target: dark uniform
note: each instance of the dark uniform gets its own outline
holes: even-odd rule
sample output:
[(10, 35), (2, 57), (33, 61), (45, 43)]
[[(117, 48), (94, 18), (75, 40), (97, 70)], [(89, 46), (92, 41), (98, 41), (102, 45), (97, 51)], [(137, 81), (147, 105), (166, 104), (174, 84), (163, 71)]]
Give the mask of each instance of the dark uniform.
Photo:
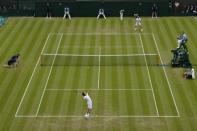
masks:
[(155, 17), (157, 18), (157, 15), (158, 9), (156, 4), (153, 4), (152, 9), (152, 18)]
[(8, 66), (10, 66), (18, 62), (19, 56), (21, 55), (17, 54), (13, 56), (8, 60)]
[(47, 3), (46, 8), (47, 16), (45, 17), (50, 18), (51, 18), (51, 14), (52, 14), (51, 8), (49, 4), (50, 3)]

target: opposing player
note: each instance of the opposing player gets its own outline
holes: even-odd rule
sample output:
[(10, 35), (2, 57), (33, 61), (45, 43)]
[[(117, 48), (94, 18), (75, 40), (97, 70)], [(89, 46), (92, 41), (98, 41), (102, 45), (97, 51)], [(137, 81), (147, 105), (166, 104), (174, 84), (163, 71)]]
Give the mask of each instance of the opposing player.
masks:
[(136, 15), (136, 19), (135, 17), (136, 21), (135, 26), (134, 25), (134, 30), (137, 31), (138, 30), (142, 32), (143, 30), (141, 22), (141, 19), (139, 15)]
[(85, 115), (84, 116), (85, 118), (89, 118), (89, 116), (92, 110), (93, 106), (93, 105), (92, 101), (89, 95), (87, 94), (89, 93), (86, 93), (82, 92), (83, 99), (87, 102), (87, 111)]
[(124, 10), (122, 8), (120, 11), (120, 20), (122, 21), (123, 20)]
[(104, 9), (99, 9), (98, 16), (97, 17), (97, 21), (101, 16), (105, 19), (106, 19), (105, 12), (104, 14)]
[(65, 19), (68, 15), (69, 20), (71, 20), (70, 11), (71, 10), (67, 7), (65, 7), (64, 10), (64, 14), (63, 19)]

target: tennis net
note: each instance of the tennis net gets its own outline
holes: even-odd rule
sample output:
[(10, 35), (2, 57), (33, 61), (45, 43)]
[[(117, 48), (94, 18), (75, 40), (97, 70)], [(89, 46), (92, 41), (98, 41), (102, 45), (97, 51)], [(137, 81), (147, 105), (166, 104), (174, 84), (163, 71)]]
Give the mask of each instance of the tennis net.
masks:
[(40, 62), (41, 66), (106, 66), (127, 65), (159, 65), (160, 63), (158, 54), (130, 54), (112, 55), (88, 55), (70, 54), (42, 54), (41, 56), (41, 60)]

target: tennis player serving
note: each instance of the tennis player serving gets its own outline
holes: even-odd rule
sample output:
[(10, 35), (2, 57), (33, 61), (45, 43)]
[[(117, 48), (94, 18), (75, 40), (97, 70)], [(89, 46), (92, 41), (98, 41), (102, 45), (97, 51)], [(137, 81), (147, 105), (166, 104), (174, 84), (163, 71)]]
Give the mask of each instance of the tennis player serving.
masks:
[(86, 93), (82, 92), (83, 99), (87, 102), (87, 111), (85, 115), (84, 116), (85, 118), (89, 118), (90, 112), (91, 114), (92, 109), (93, 105), (92, 107), (93, 104), (91, 99), (89, 95), (87, 94), (89, 93)]

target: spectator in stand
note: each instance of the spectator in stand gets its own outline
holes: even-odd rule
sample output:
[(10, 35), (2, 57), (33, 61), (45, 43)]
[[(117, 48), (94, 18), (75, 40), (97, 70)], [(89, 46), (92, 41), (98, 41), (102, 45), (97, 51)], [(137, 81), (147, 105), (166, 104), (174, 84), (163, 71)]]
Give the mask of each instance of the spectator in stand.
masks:
[(188, 15), (197, 15), (197, 5), (190, 5), (186, 6), (185, 14)]
[(196, 15), (197, 15), (197, 5), (194, 5), (194, 7), (193, 14)]
[(51, 19), (51, 15), (52, 13), (51, 8), (49, 4), (49, 3), (46, 4), (46, 8), (47, 16), (46, 17)]
[(158, 8), (156, 4), (154, 3), (152, 7), (152, 18), (155, 18), (153, 17), (157, 18)]

